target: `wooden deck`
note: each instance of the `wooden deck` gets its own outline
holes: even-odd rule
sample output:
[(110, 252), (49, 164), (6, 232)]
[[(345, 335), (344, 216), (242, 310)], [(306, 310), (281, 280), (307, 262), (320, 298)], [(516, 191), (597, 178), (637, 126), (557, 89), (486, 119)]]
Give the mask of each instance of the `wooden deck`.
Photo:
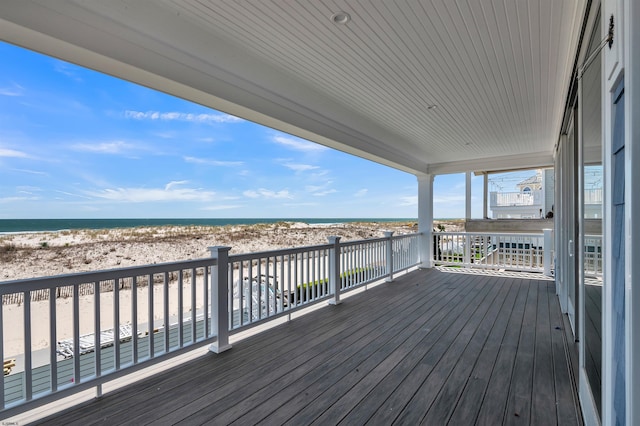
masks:
[(346, 299), (338, 306), (329, 306), (235, 344), (232, 350), (219, 355), (211, 353), (196, 359), (180, 368), (162, 372), (120, 390), (43, 420), (45, 424), (78, 425), (103, 424), (269, 424), (422, 424), (435, 425), (504, 424), (569, 425), (582, 423), (570, 363), (571, 342), (567, 341), (553, 281), (491, 275), (444, 272), (435, 269), (417, 271), (398, 277), (395, 282), (381, 285)]

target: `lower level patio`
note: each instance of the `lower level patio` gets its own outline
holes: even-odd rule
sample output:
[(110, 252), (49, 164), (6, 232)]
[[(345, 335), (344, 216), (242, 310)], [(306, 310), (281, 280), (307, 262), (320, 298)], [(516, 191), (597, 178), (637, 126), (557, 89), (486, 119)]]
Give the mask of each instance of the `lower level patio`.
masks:
[(234, 344), (232, 349), (221, 354), (208, 353), (178, 367), (168, 369), (96, 399), (42, 420), (44, 424), (216, 424), (417, 424), (442, 425), (495, 424), (580, 425), (582, 421), (572, 372), (573, 340), (567, 339), (566, 325), (554, 291), (554, 282), (537, 275), (485, 273), (454, 268), (413, 271), (396, 277), (395, 282), (382, 284), (347, 298), (339, 306), (327, 306)]

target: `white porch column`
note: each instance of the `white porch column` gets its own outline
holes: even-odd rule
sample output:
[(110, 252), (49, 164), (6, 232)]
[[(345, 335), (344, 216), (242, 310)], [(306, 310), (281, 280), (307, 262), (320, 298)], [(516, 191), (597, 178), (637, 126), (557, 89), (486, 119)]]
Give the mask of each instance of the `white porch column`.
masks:
[(465, 179), (465, 187), (466, 191), (465, 196), (465, 219), (467, 220), (471, 219), (471, 172), (466, 172)]
[(422, 233), (420, 240), (420, 247), (419, 264), (421, 268), (432, 268), (433, 248), (432, 232), (433, 228), (433, 187), (434, 175), (428, 174), (417, 176), (418, 182), (418, 232)]
[(484, 173), (483, 176), (483, 219), (487, 219), (489, 218), (488, 213), (488, 173)]

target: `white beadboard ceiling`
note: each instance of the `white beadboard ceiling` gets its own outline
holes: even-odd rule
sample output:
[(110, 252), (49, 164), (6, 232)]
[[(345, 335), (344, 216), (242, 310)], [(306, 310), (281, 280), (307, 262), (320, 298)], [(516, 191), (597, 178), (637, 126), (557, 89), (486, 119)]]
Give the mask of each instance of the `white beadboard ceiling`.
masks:
[[(0, 4), (0, 38), (7, 41), (136, 82), (351, 153), (414, 173), (442, 173), (551, 165), (553, 146), (558, 137), (586, 1), (582, 0), (342, 0), (162, 0), (56, 0), (3, 0)], [(337, 25), (329, 18), (342, 10), (352, 17), (347, 25)]]

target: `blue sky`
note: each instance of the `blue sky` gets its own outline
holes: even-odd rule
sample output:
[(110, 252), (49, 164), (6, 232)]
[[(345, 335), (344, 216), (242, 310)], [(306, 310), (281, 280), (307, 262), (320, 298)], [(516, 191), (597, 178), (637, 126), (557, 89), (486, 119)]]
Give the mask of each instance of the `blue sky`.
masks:
[[(372, 217), (417, 218), (417, 181), (415, 176), (288, 135), (214, 110), (17, 47), (0, 42), (0, 54), (3, 64), (0, 68), (0, 218), (202, 218)], [(464, 175), (436, 176), (434, 192), (434, 217), (464, 217)], [(481, 178), (473, 177), (473, 216), (481, 216)]]

